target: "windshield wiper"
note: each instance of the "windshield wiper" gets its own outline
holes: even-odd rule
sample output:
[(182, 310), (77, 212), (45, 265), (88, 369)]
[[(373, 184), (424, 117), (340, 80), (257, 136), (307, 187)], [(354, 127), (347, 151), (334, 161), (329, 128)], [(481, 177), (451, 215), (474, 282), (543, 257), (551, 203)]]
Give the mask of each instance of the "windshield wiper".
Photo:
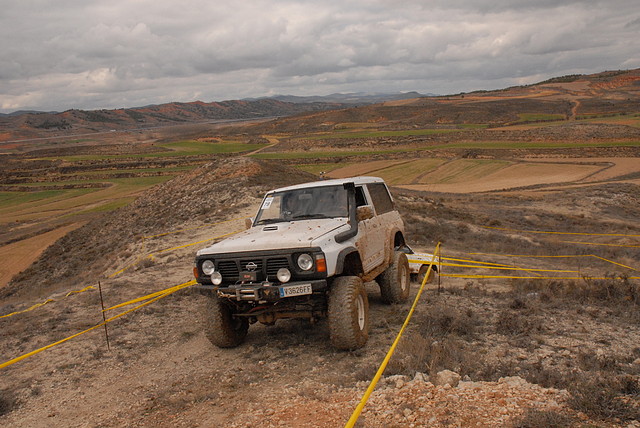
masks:
[(292, 219), (318, 219), (333, 218), (324, 214), (317, 213), (315, 214), (306, 214), (293, 216)]

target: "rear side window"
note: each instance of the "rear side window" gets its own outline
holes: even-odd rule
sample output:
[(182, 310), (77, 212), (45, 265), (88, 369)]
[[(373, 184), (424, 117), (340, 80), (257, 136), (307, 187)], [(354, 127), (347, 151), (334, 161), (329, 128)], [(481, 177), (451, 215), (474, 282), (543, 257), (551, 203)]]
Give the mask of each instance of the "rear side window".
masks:
[(367, 187), (371, 196), (372, 200), (375, 210), (378, 215), (386, 213), (394, 210), (393, 202), (389, 193), (386, 187), (383, 183), (372, 183), (367, 185)]

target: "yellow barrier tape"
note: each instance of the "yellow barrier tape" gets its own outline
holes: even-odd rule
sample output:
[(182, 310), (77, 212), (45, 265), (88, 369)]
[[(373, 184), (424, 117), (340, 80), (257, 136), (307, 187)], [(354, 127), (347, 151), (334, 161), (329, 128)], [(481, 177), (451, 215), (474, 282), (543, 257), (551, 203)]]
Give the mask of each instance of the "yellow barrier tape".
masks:
[(640, 248), (640, 245), (632, 245), (614, 244), (600, 243), (596, 243), (577, 241), (558, 241), (563, 243), (580, 244), (588, 245), (601, 246), (621, 247), (628, 248)]
[(440, 251), (440, 241), (436, 246), (432, 260), (422, 282), (421, 286), (415, 298), (412, 306), (397, 336), (384, 359), (370, 384), (357, 407), (352, 414), (349, 420), (345, 426), (345, 428), (352, 428), (357, 421), (371, 394), (375, 388), (398, 344), (400, 339), (410, 320), (414, 312), (425, 285), (430, 275), (436, 256)]
[[(125, 315), (141, 308), (173, 293), (174, 292), (168, 292), (158, 296), (153, 299), (141, 304), (122, 313), (109, 318), (102, 322), (94, 326), (68, 337), (30, 352), (8, 361), (4, 363), (0, 364), (0, 369), (7, 367), (20, 361), (63, 343), (81, 335), (96, 329)], [(195, 280), (192, 280), (190, 285), (195, 284)]]
[(243, 230), (237, 230), (232, 232), (212, 238), (191, 243), (179, 246), (161, 250), (155, 252), (150, 254), (159, 254), (164, 252), (173, 251), (179, 249), (185, 248), (206, 242), (217, 239), (229, 236), (240, 232)]
[(585, 255), (560, 255), (556, 256), (546, 255), (519, 255), (503, 254), (481, 253), (466, 253), (476, 255), (499, 256), (506, 257), (531, 258), (578, 258), (591, 257), (608, 262), (609, 263), (630, 269), (636, 271), (640, 271), (636, 268), (618, 263), (601, 257), (593, 254)]
[[(528, 271), (535, 272), (533, 271), (542, 272), (555, 272), (576, 273), (580, 271), (572, 270), (553, 270), (549, 269), (527, 268), (523, 268), (505, 265), (503, 266), (482, 266), (462, 264), (446, 263), (441, 263), (442, 266), (461, 267), (477, 269), (484, 269), (507, 270), (519, 270)], [(409, 261), (416, 263), (420, 261)]]
[(495, 227), (485, 226), (479, 226), (488, 229), (500, 230), (514, 232), (530, 233), (545, 234), (553, 234), (570, 235), (593, 236), (610, 236), (633, 237), (640, 237), (640, 234), (621, 234), (593, 233), (571, 232), (564, 232), (546, 231), (526, 230), (522, 230), (506, 228)]
[[(108, 278), (112, 278), (122, 273), (132, 267), (138, 264), (142, 259), (147, 258), (153, 259), (154, 255), (189, 247), (213, 240), (218, 239), (232, 235), (240, 232), (242, 230), (238, 230), (226, 234), (207, 239), (175, 247), (165, 249), (154, 252), (148, 254), (143, 256), (139, 256), (135, 261), (127, 265), (123, 268), (115, 272), (108, 276)], [(144, 238), (143, 240), (143, 248), (144, 246)]]
[(241, 218), (236, 218), (219, 222), (206, 224), (205, 225), (188, 228), (180, 229), (173, 231), (163, 233), (149, 236), (144, 236), (143, 239), (149, 239), (182, 232), (185, 231), (194, 230), (207, 227), (213, 226), (230, 222), (244, 219), (249, 217), (243, 217)]
[(31, 311), (48, 303), (55, 301), (54, 299), (48, 299), (43, 302), (35, 304), (25, 310), (17, 311), (4, 315), (0, 316), (0, 320), (2, 318), (10, 317), (19, 314)]
[(124, 302), (108, 308), (104, 309), (105, 312), (108, 311), (150, 299), (166, 293), (171, 293), (187, 287), (192, 285), (195, 283), (195, 279), (182, 284), (152, 293), (151, 294), (134, 299)]
[(65, 297), (69, 297), (70, 295), (84, 292), (90, 290), (95, 289), (95, 287), (93, 286), (88, 286), (80, 290), (76, 290), (68, 292), (65, 296)]
[[(37, 308), (45, 305), (48, 303), (57, 301), (54, 299), (48, 299), (43, 302), (35, 304), (28, 308), (24, 310), (14, 312), (4, 315), (0, 316), (0, 319), (10, 317), (19, 314), (23, 313), (28, 312)], [(71, 291), (66, 294), (65, 297), (68, 297), (73, 294), (80, 293), (87, 291), (91, 289), (95, 289), (95, 286), (88, 286), (80, 290)]]
[[(566, 280), (581, 280), (586, 278), (600, 280), (612, 279), (605, 277), (592, 277), (588, 276), (576, 277), (550, 277), (532, 276), (528, 277), (524, 276), (515, 276), (481, 275), (475, 275), (453, 274), (441, 274), (442, 277), (469, 278), (493, 278), (516, 279), (543, 279)], [(627, 277), (627, 279), (640, 279), (640, 277)]]

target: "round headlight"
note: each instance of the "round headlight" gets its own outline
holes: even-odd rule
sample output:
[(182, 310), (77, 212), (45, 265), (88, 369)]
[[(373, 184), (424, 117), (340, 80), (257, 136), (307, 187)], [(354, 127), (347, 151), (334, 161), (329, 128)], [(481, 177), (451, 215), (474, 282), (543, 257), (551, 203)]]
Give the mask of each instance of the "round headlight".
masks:
[(203, 273), (206, 275), (211, 275), (215, 270), (215, 266), (213, 261), (211, 260), (205, 260), (202, 264), (201, 268), (202, 268)]
[(222, 276), (220, 272), (214, 271), (210, 276), (212, 284), (218, 286), (216, 285), (220, 285), (222, 282)]
[(312, 257), (308, 254), (304, 253), (305, 254), (302, 254), (298, 257), (297, 262), (298, 266), (304, 271), (306, 271), (310, 270), (313, 266), (313, 261)]
[(286, 268), (280, 268), (277, 272), (277, 279), (282, 283), (284, 283), (288, 282), (291, 278), (291, 272)]

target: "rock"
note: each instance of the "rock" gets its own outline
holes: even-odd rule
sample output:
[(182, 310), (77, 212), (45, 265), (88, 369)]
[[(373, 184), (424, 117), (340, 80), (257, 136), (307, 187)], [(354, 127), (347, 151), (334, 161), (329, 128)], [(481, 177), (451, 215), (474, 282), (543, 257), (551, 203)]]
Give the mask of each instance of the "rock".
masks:
[(506, 384), (510, 386), (523, 386), (527, 384), (526, 380), (518, 376), (510, 376), (506, 377), (501, 377), (498, 381), (499, 384)]
[(434, 384), (437, 386), (441, 386), (448, 385), (451, 387), (456, 387), (460, 381), (461, 377), (458, 373), (448, 370), (444, 370), (437, 373), (434, 380)]
[(416, 372), (416, 373), (413, 380), (417, 382), (425, 382), (427, 379), (424, 374), (420, 372)]

